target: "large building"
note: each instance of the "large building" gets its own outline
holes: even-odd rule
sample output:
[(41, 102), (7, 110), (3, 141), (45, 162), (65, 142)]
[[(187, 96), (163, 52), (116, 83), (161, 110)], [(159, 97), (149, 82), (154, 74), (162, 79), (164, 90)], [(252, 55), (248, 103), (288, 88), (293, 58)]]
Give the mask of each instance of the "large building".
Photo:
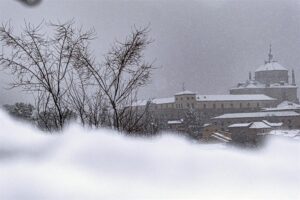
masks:
[[(176, 94), (172, 97), (164, 98), (158, 98), (150, 100), (144, 100), (135, 102), (132, 106), (142, 111), (148, 106), (149, 110), (158, 121), (160, 125), (164, 128), (180, 127), (184, 121), (188, 121), (188, 117), (193, 117), (195, 121), (199, 121), (202, 125), (206, 123), (210, 123), (222, 130), (227, 130), (228, 126), (234, 123), (248, 123), (260, 121), (267, 119), (271, 122), (282, 122), (285, 128), (300, 128), (300, 114), (297, 95), (297, 89), (294, 71), (292, 71), (292, 77), (290, 83), (288, 70), (273, 59), (272, 51), (270, 46), (269, 57), (267, 61), (255, 71), (254, 79), (253, 80), (250, 72), (249, 76), (249, 80), (243, 83), (239, 83), (235, 88), (230, 89), (230, 94), (226, 95), (199, 95), (193, 92), (184, 90)], [(193, 113), (191, 116), (191, 110)]]
[(297, 97), (297, 89), (294, 71), (292, 69), (291, 75), (292, 79), (290, 83), (289, 79), (289, 75), (288, 70), (273, 59), (272, 51), (270, 46), (269, 54), (268, 59), (265, 64), (256, 69), (254, 79), (252, 79), (251, 72), (249, 74), (249, 80), (242, 83), (236, 84), (238, 85), (230, 90), (230, 94), (264, 94), (271, 97), (276, 98), (278, 103), (285, 101), (290, 101), (296, 103), (300, 102)]
[(143, 110), (149, 102), (149, 109), (155, 116), (158, 119), (162, 122), (166, 123), (171, 120), (178, 120), (184, 118), (187, 112), (188, 111), (192, 110), (196, 111), (200, 118), (202, 123), (208, 122), (211, 118), (221, 114), (235, 112), (245, 112), (258, 111), (264, 108), (272, 107), (276, 105), (276, 99), (267, 96), (262, 94), (244, 95), (199, 95), (193, 92), (189, 91), (184, 91), (174, 95), (173, 97), (152, 99), (152, 101), (142, 100), (135, 102), (132, 106), (139, 108), (137, 109)]

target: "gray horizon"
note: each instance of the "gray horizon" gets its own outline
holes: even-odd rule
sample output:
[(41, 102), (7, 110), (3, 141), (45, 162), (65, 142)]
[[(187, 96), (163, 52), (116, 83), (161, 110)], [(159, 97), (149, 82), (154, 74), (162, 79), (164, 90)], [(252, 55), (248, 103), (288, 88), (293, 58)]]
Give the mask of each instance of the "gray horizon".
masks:
[[(229, 94), (228, 90), (239, 82), (247, 80), (249, 71), (253, 71), (266, 61), (270, 43), (272, 44), (274, 57), (280, 64), (290, 70), (295, 69), (297, 86), (300, 84), (300, 59), (298, 55), (300, 51), (300, 2), (296, 0), (281, 1), (277, 0), (247, 0), (243, 1), (233, 0), (223, 0), (165, 1), (119, 0), (111, 1), (91, 0), (87, 1), (79, 0), (45, 0), (39, 5), (32, 8), (22, 5), (18, 1), (0, 0), (0, 22), (4, 23), (10, 20), (17, 33), (24, 24), (24, 20), (34, 24), (39, 24), (42, 20), (55, 22), (59, 21), (63, 22), (74, 19), (78, 25), (82, 25), (86, 29), (94, 27), (97, 33), (97, 39), (93, 42), (92, 47), (99, 61), (115, 40), (123, 40), (130, 32), (133, 26), (141, 27), (150, 25), (150, 36), (155, 41), (147, 49), (145, 53), (146, 60), (150, 62), (155, 61), (154, 65), (158, 68), (153, 72), (152, 82), (146, 87), (141, 89), (139, 95), (140, 99), (171, 96), (175, 93), (182, 90), (182, 83), (185, 83), (185, 88), (201, 94)], [(20, 93), (20, 89), (12, 90), (6, 90), (10, 77), (0, 70), (0, 104), (6, 104), (16, 102), (32, 102), (31, 94)]]

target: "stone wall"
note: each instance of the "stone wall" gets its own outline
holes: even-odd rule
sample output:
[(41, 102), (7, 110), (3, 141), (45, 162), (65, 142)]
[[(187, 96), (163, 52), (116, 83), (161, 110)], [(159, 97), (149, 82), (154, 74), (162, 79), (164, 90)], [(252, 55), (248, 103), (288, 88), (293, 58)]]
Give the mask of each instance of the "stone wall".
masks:
[(297, 87), (290, 86), (282, 87), (276, 87), (256, 88), (238, 88), (232, 89), (230, 90), (230, 94), (264, 94), (273, 98), (276, 98), (277, 100), (277, 104), (287, 100), (295, 103), (299, 103), (299, 101), (297, 95)]
[(255, 80), (261, 83), (266, 84), (280, 83), (281, 82), (288, 83), (288, 71), (278, 70), (273, 70), (271, 71), (261, 71), (255, 72)]

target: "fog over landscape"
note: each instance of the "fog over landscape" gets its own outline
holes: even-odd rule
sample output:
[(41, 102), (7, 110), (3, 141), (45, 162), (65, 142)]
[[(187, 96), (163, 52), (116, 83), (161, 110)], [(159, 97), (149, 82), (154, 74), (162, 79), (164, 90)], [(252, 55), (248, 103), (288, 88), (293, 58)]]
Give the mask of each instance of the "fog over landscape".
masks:
[[(154, 41), (146, 51), (146, 58), (149, 62), (153, 61), (157, 68), (154, 72), (152, 84), (148, 85), (145, 89), (140, 91), (140, 98), (163, 97), (171, 96), (182, 89), (182, 83), (185, 82), (186, 88), (201, 94), (221, 94), (228, 93), (229, 88), (246, 79), (249, 71), (253, 71), (265, 62), (267, 58), (269, 44), (272, 43), (274, 59), (290, 70), (295, 69), (296, 77), (300, 76), (299, 59), (300, 43), (299, 39), (300, 31), (300, 3), (296, 0), (264, 0), (247, 0), (243, 1), (231, 0), (159, 1), (126, 1), (66, 0), (62, 1), (56, 0), (45, 0), (39, 5), (33, 8), (25, 7), (17, 1), (1, 0), (0, 15), (0, 21), (6, 23), (9, 19), (12, 26), (17, 30), (24, 25), (24, 20), (37, 25), (43, 20), (47, 21), (62, 22), (73, 19), (80, 25), (87, 29), (94, 27), (97, 33), (97, 39), (92, 44), (92, 48), (100, 61), (103, 54), (107, 52), (110, 45), (117, 39), (122, 39), (129, 33), (133, 26), (145, 26), (149, 25), (151, 30), (149, 34)], [(1, 78), (0, 103), (15, 102), (21, 94), (17, 90), (9, 91), (2, 89), (7, 87), (8, 79), (1, 71)], [(31, 100), (26, 95), (25, 99)]]

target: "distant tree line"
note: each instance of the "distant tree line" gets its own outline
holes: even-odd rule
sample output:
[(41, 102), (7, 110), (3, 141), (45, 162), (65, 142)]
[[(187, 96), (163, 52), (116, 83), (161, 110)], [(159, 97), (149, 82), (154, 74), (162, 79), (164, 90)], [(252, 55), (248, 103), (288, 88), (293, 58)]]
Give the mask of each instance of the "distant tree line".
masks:
[(149, 28), (134, 28), (124, 41), (116, 41), (99, 62), (90, 46), (96, 37), (94, 29), (86, 30), (76, 27), (74, 21), (64, 23), (47, 23), (43, 22), (37, 26), (26, 23), (21, 33), (16, 34), (10, 23), (2, 24), (0, 28), (0, 41), (2, 48), (0, 55), (0, 65), (2, 69), (10, 72), (13, 78), (9, 88), (20, 88), (33, 94), (34, 98), (34, 105), (19, 103), (12, 105), (4, 105), (5, 109), (12, 115), (27, 121), (33, 121), (42, 129), (46, 131), (60, 131), (73, 119), (79, 121), (83, 126), (94, 127), (109, 127), (124, 132), (132, 134), (140, 132), (154, 132), (153, 127), (148, 125), (152, 114), (148, 111), (148, 105), (142, 112), (131, 106), (136, 99), (139, 89), (148, 84), (151, 79), (151, 75), (154, 68), (153, 64), (145, 61), (144, 51), (152, 41), (148, 36)]

